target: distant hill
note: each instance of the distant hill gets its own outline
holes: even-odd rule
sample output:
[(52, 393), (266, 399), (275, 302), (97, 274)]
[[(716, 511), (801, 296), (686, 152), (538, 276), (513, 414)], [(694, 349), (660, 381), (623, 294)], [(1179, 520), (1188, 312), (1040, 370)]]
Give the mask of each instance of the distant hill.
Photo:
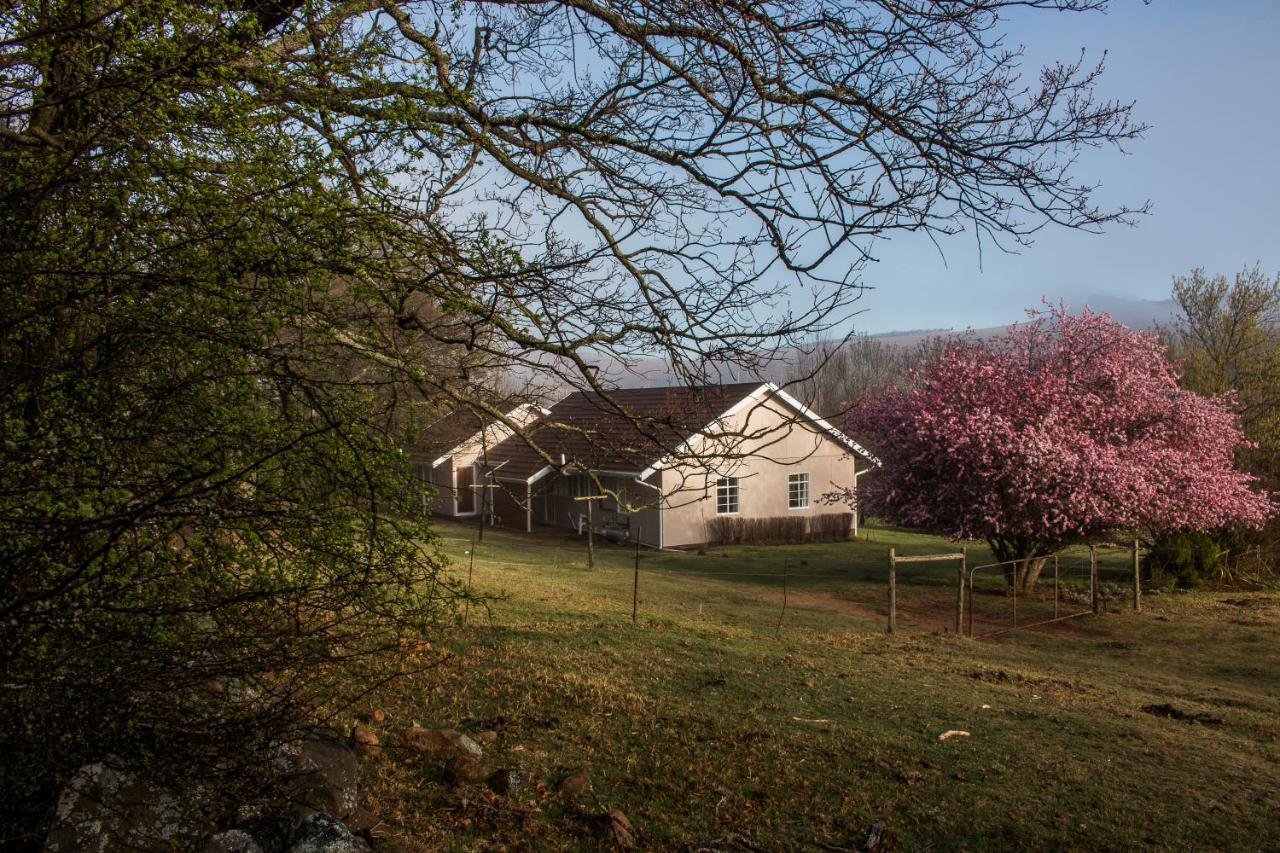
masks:
[[(1157, 326), (1169, 324), (1178, 312), (1175, 300), (1135, 300), (1116, 296), (1096, 295), (1091, 297), (1081, 306), (1069, 305), (1073, 310), (1084, 307), (1107, 314), (1128, 327), (1140, 330), (1154, 330)], [(897, 331), (874, 334), (869, 337), (904, 346), (913, 346), (929, 338), (966, 333), (968, 328)], [(1003, 333), (1008, 326), (991, 326), (971, 330), (982, 338)], [(1011, 318), (1010, 323), (1021, 322), (1024, 318)]]
[[(1098, 312), (1104, 312), (1128, 327), (1140, 330), (1154, 330), (1157, 326), (1169, 324), (1179, 311), (1174, 300), (1136, 300), (1118, 296), (1096, 295), (1090, 297), (1081, 305), (1069, 303), (1071, 310), (1087, 307)], [(633, 370), (625, 374), (602, 366), (604, 373), (621, 387), (657, 387), (677, 383), (676, 377), (667, 370), (665, 361), (655, 359), (641, 359)], [(912, 347), (929, 338), (966, 334), (969, 328), (938, 328), (897, 331), (873, 334), (868, 337), (905, 347)], [(972, 329), (980, 338), (1003, 334), (1008, 325)], [(732, 370), (726, 370), (721, 378), (723, 382), (748, 381), (755, 377), (743, 376)], [(1010, 318), (1010, 324), (1021, 322), (1026, 318), (1022, 315)]]

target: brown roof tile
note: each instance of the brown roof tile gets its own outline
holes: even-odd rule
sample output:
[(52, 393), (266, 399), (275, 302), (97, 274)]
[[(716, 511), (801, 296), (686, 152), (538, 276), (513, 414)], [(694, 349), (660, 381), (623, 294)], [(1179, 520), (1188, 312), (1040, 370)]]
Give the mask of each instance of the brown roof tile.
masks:
[[(548, 415), (526, 429), (532, 442), (558, 462), (562, 455), (567, 463), (595, 470), (640, 471), (660, 459), (762, 385), (757, 382), (710, 386), (620, 389), (603, 396), (593, 392), (575, 392), (554, 405)], [(526, 480), (548, 465), (545, 459), (517, 434), (488, 450), (488, 461), (499, 479)]]

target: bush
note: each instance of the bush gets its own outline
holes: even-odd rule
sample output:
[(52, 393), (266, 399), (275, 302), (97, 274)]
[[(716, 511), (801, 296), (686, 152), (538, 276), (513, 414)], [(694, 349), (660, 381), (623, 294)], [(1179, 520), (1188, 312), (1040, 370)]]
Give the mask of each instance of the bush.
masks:
[(1219, 576), (1222, 569), (1223, 549), (1214, 536), (1203, 532), (1189, 531), (1164, 535), (1155, 541), (1144, 563), (1147, 579), (1156, 584), (1171, 583), (1182, 588), (1196, 587)]
[(850, 511), (845, 513), (831, 513), (814, 516), (811, 522), (811, 540), (816, 541), (837, 541), (849, 539), (852, 532), (854, 516)]
[(847, 539), (852, 528), (853, 513), (830, 513), (811, 517), (799, 516), (788, 516), (757, 518), (744, 518), (729, 516), (716, 517), (707, 522), (707, 542), (723, 545), (754, 544), (796, 544), (808, 541), (827, 541)]

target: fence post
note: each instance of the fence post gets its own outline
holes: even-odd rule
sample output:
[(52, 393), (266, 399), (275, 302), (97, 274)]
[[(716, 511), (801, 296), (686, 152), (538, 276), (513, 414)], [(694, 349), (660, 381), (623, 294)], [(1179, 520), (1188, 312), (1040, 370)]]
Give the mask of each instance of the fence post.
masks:
[(974, 578), (971, 572), (968, 578), (968, 596), (967, 607), (968, 635), (971, 639), (973, 635), (973, 582)]
[(1089, 546), (1090, 558), (1090, 592), (1092, 612), (1095, 616), (1100, 614), (1101, 610), (1101, 599), (1099, 587), (1099, 575), (1097, 553), (1097, 546), (1092, 544)]
[(775, 628), (775, 640), (780, 634), (780, 630), (784, 622), (788, 601), (788, 571), (786, 563), (784, 559), (783, 588), (783, 596), (782, 607), (777, 625)]
[(967, 546), (962, 547), (962, 553), (959, 570), (959, 584), (957, 592), (956, 609), (955, 631), (958, 636), (962, 635), (963, 627), (964, 605), (965, 577), (967, 562)]
[(889, 572), (888, 577), (888, 616), (887, 633), (894, 633), (896, 626), (896, 558), (895, 549), (890, 548), (888, 555)]
[(468, 624), (470, 599), (472, 594), (472, 582), (476, 545), (476, 541), (474, 538), (471, 542), (467, 586), (467, 596), (464, 603), (464, 618), (463, 623), (464, 627)]
[(593, 539), (594, 535), (593, 528), (594, 524), (593, 513), (593, 501), (590, 497), (586, 500), (587, 508), (587, 548), (588, 570), (594, 569), (594, 543)]
[(1139, 546), (1139, 540), (1134, 539), (1133, 562), (1133, 606), (1135, 612), (1140, 613), (1141, 609), (1140, 565)]
[(633, 624), (637, 622), (638, 604), (638, 587), (639, 571), (641, 527), (637, 527), (636, 539), (634, 557), (633, 586), (633, 607), (632, 618)]
[(1056, 553), (1054, 556), (1054, 619), (1059, 618), (1059, 557)]
[[(1016, 629), (1017, 625), (1018, 586), (1020, 579), (1017, 569), (1016, 560), (1013, 564), (1013, 576), (1012, 593), (1013, 597), (1012, 618), (1012, 627)], [(1025, 577), (1027, 562), (1024, 560), (1023, 573)]]

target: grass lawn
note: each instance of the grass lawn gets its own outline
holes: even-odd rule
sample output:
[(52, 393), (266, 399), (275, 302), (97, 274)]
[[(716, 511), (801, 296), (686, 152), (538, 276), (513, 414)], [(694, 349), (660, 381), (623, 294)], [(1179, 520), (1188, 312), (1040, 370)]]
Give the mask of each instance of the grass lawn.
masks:
[[(524, 768), (531, 782), (514, 797), (499, 798), (480, 785), (453, 789), (441, 782), (441, 768), (393, 750), (365, 764), (367, 806), (383, 822), (378, 831), (409, 849), (598, 849), (590, 817), (611, 806), (625, 811), (648, 849), (858, 850), (873, 823), (884, 822), (880, 849), (1280, 849), (1280, 594), (1202, 593), (1150, 596), (1141, 615), (1124, 610), (988, 640), (968, 640), (942, 631), (953, 614), (955, 569), (948, 564), (925, 564), (899, 587), (899, 633), (884, 634), (885, 554), (954, 551), (942, 540), (898, 530), (874, 529), (854, 543), (716, 549), (700, 554), (642, 553), (638, 622), (631, 622), (633, 552), (602, 545), (595, 570), (587, 570), (580, 540), (487, 531), (475, 554), (474, 586), (492, 599), (418, 653), (426, 671), (379, 694), (375, 705), (386, 717), (372, 726), (387, 743), (409, 723), (500, 733), (486, 752), (487, 766)], [(440, 525), (454, 574), (466, 578), (470, 528)], [(589, 767), (595, 794), (569, 796), (553, 789), (557, 771), (566, 767)], [(1145, 713), (1152, 703), (1220, 714), (1220, 724), (1193, 723)], [(993, 595), (983, 605), (995, 621), (1005, 617), (1006, 601)], [(1115, 553), (1107, 568), (1121, 582), (1129, 557)], [(970, 565), (989, 559), (984, 548), (970, 548)], [(938, 735), (953, 728), (971, 733), (940, 742)]]

